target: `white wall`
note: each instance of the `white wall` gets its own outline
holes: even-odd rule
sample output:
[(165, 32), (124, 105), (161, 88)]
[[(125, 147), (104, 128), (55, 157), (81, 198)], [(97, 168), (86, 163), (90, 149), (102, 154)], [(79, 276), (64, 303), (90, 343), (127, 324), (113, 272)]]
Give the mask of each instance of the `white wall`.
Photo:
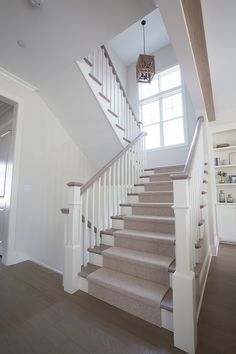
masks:
[[(170, 147), (162, 149), (151, 150), (147, 152), (147, 156), (146, 167), (151, 168), (158, 166), (177, 164), (184, 164), (186, 160), (189, 149), (194, 131), (196, 123), (196, 118), (193, 105), (192, 104), (190, 96), (187, 90), (186, 85), (184, 85), (184, 95), (186, 107), (186, 143), (184, 146), (174, 147), (172, 148)], [(155, 59), (156, 71), (159, 72), (169, 68), (178, 64), (172, 45), (169, 45), (154, 53)], [(139, 110), (138, 97), (138, 86), (136, 82), (136, 62), (128, 67), (128, 96), (130, 100), (131, 104), (134, 108), (137, 115)]]
[[(0, 95), (18, 100), (24, 104), (23, 111), (18, 120), (16, 130), (15, 163), (13, 175), (13, 191), (12, 200), (11, 213), (13, 208), (16, 212), (15, 229), (10, 233), (11, 240), (16, 236), (12, 246), (15, 256), (9, 262), (13, 262), (19, 259), (31, 258), (48, 266), (61, 271), (63, 266), (64, 221), (59, 209), (67, 206), (67, 190), (66, 183), (73, 180), (82, 182), (86, 182), (95, 172), (94, 168), (80, 149), (75, 144), (44, 102), (36, 92), (32, 92), (21, 85), (0, 75)], [(14, 216), (10, 216), (12, 222)]]

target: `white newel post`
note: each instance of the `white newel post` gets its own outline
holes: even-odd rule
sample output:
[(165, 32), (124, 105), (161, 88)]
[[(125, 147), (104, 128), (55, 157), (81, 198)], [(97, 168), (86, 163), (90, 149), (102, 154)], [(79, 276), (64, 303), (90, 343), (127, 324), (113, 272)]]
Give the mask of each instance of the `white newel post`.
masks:
[(174, 345), (190, 354), (194, 354), (195, 352), (197, 341), (197, 326), (196, 305), (195, 274), (193, 270), (192, 253), (193, 253), (190, 226), (190, 212), (189, 189), (189, 179), (183, 179), (181, 180), (174, 180), (174, 201), (175, 223), (176, 247), (176, 270), (173, 276), (173, 306), (174, 310), (173, 314), (174, 334)]
[(73, 293), (79, 290), (79, 280), (78, 273), (80, 272), (82, 263), (81, 256), (81, 244), (80, 225), (82, 221), (82, 214), (80, 209), (81, 205), (80, 188), (83, 184), (76, 182), (70, 182), (66, 185), (69, 187), (68, 200), (68, 211), (67, 228), (65, 238), (64, 270), (63, 275), (63, 280), (64, 290), (69, 293)]

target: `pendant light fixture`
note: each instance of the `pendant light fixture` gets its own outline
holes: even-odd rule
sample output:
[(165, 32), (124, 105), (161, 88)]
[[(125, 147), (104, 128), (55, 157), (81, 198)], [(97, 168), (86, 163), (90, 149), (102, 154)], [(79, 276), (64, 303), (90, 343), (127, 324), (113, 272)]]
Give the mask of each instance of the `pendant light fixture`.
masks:
[(146, 54), (145, 41), (145, 29), (146, 21), (142, 20), (141, 24), (143, 27), (143, 38), (144, 54), (140, 54), (138, 60), (136, 67), (136, 76), (137, 82), (146, 83), (150, 83), (155, 74), (155, 60), (154, 56)]

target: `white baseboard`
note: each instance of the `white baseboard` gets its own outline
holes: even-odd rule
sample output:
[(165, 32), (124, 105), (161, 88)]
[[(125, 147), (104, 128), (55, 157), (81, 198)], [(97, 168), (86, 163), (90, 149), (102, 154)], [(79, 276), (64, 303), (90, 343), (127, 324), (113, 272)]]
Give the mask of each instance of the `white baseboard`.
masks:
[(206, 256), (202, 267), (201, 274), (205, 275), (205, 277), (203, 281), (203, 285), (201, 287), (202, 280), (200, 275), (200, 284), (201, 294), (198, 307), (197, 310), (197, 319), (199, 318), (200, 312), (202, 305), (203, 298), (205, 290), (207, 280), (212, 257), (212, 255), (210, 247), (209, 248)]
[(14, 255), (13, 259), (10, 260), (12, 261), (5, 265), (11, 265), (19, 263), (26, 261), (31, 261), (41, 266), (57, 273), (61, 275), (64, 273), (60, 270), (50, 266), (49, 265), (34, 258), (22, 253), (18, 252), (17, 251)]
[(31, 257), (29, 257), (28, 260), (33, 262), (41, 266), (57, 273), (61, 275), (63, 275), (63, 272), (57, 269), (46, 264)]
[(218, 237), (215, 237), (216, 241), (217, 242), (213, 245), (211, 245), (211, 254), (212, 256), (216, 256), (218, 255), (219, 245), (220, 241)]

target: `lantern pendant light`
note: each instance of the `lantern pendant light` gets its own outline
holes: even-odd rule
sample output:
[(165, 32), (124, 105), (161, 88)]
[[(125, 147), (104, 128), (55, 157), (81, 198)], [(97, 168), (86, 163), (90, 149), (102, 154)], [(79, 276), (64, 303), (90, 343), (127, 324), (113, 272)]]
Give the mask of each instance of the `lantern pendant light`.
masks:
[(155, 74), (155, 60), (154, 56), (150, 55), (146, 55), (145, 44), (145, 27), (146, 21), (142, 20), (141, 24), (143, 27), (143, 40), (144, 50), (144, 54), (140, 54), (138, 60), (136, 67), (136, 76), (137, 82), (146, 83), (150, 83)]

